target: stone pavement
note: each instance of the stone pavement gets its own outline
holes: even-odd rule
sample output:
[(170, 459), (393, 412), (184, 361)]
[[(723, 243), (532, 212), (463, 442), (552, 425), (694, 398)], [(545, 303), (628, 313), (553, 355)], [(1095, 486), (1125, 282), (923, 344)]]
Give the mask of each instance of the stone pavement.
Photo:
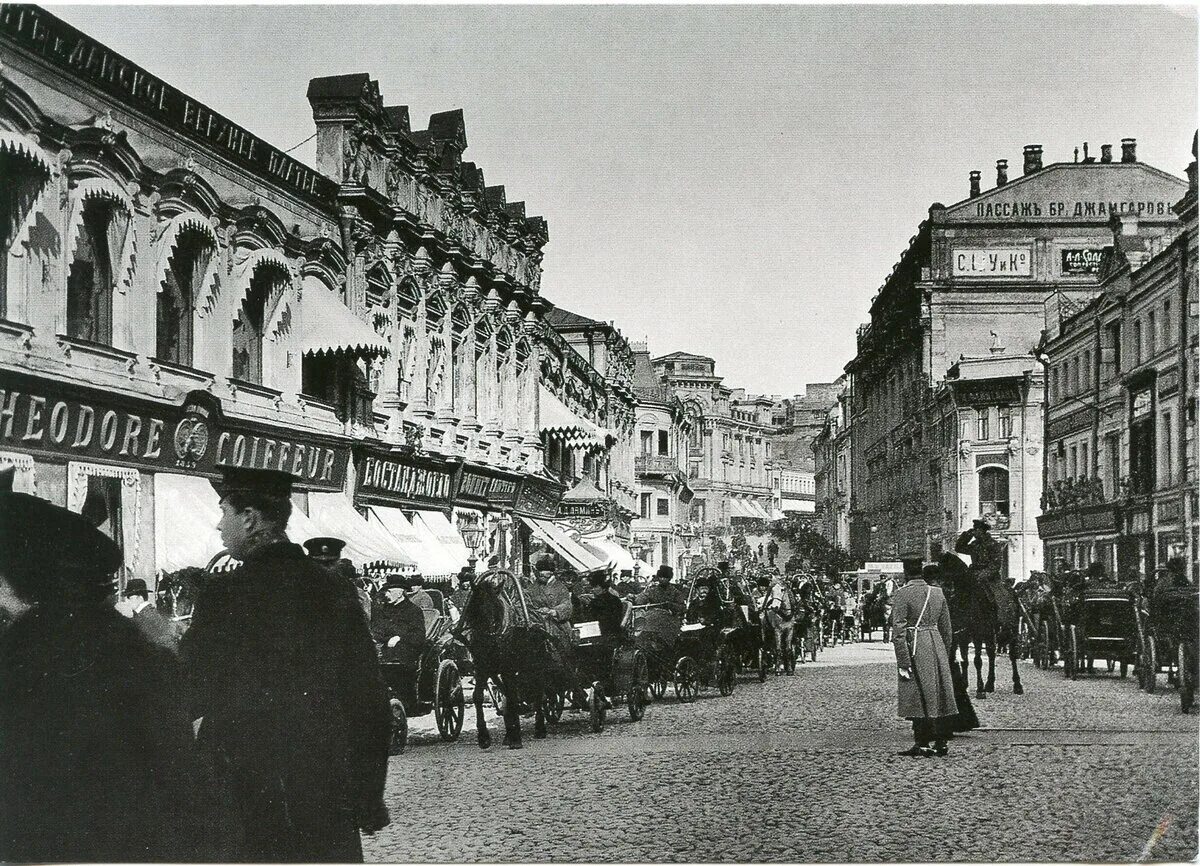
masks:
[[(618, 706), (602, 735), (591, 734), (583, 714), (568, 714), (545, 741), (533, 741), (531, 720), (527, 721), (524, 751), (475, 746), (472, 712), (460, 743), (442, 744), (416, 719), (410, 751), (391, 760), (388, 792), (393, 825), (364, 843), (367, 861), (711, 861), (754, 860), (877, 861), (1011, 860), (1016, 861), (1192, 860), (1197, 856), (1197, 716), (1181, 716), (1174, 690), (1147, 696), (1132, 681), (1105, 674), (1072, 682), (1022, 662), (1023, 696), (1013, 696), (1007, 657), (997, 659), (997, 692), (975, 705), (985, 728), (954, 740), (945, 759), (908, 759), (893, 754), (910, 743), (907, 723), (894, 718), (894, 677), (890, 645), (878, 642), (828, 649), (793, 678), (742, 679), (730, 698), (707, 692), (693, 705), (680, 705), (671, 697), (650, 706), (643, 722), (633, 724)], [(503, 726), (489, 711), (488, 718), (498, 745)]]

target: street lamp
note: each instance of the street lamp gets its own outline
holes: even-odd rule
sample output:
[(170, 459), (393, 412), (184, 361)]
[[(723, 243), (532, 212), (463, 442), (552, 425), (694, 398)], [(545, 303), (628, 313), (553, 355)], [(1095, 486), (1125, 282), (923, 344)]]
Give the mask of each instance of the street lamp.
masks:
[(476, 570), (477, 552), (483, 541), (484, 529), (479, 520), (460, 514), (458, 520), (458, 527), (465, 544), (471, 552), (468, 563), (468, 567), (473, 574)]

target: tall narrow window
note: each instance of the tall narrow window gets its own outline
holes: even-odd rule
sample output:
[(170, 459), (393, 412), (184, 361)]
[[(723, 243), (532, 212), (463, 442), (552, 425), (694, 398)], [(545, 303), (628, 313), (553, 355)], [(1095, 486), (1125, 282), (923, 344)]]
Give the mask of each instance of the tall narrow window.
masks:
[(1172, 420), (1172, 413), (1164, 412), (1161, 417), (1162, 431), (1162, 457), (1163, 473), (1162, 478), (1163, 486), (1169, 486), (1173, 483), (1175, 474), (1175, 462)]
[(30, 215), (39, 195), (49, 179), (48, 171), (40, 164), (22, 153), (7, 149), (0, 152), (0, 208), (3, 212), (0, 216), (0, 319), (9, 317), (9, 252), (20, 252), (14, 249), (18, 234)]
[(121, 496), (122, 478), (96, 475), (88, 475), (87, 480), (87, 490), (81, 513), (85, 518), (116, 543), (119, 547), (124, 548), (122, 500)]
[(658, 454), (661, 456), (668, 456), (669, 452), (669, 433), (665, 430), (658, 430)]
[(1004, 439), (1010, 438), (1013, 434), (1012, 429), (1012, 421), (1013, 411), (1011, 407), (1001, 407), (999, 410), (999, 438)]
[(158, 287), (156, 306), (156, 358), (187, 366), (193, 365), (193, 326), (196, 295), (203, 290), (202, 281), (207, 273), (213, 250), (211, 240), (199, 231), (189, 230), (179, 236), (168, 264), (162, 285)]
[(652, 494), (648, 493), (642, 493), (640, 496), (640, 517), (647, 520), (651, 515), (651, 506)]
[(238, 315), (234, 322), (232, 339), (233, 355), (232, 373), (234, 378), (245, 382), (263, 384), (263, 353), (268, 299), (272, 294), (273, 282), (278, 279), (271, 268), (259, 267), (252, 277), (245, 296), (238, 309)]
[(1157, 322), (1157, 315), (1154, 310), (1150, 310), (1148, 314), (1147, 327), (1147, 357), (1152, 358), (1157, 353), (1159, 344)]
[(1162, 348), (1167, 348), (1175, 343), (1171, 317), (1171, 301), (1168, 299), (1163, 301), (1161, 326), (1162, 330), (1162, 337), (1161, 344)]
[(645, 430), (640, 432), (641, 454), (645, 456), (651, 456), (653, 453), (653, 442), (654, 436), (653, 431)]
[(112, 306), (114, 283), (114, 269), (119, 261), (129, 223), (129, 216), (120, 205), (104, 199), (90, 199), (85, 204), (78, 239), (68, 277), (67, 316), (67, 337), (111, 345), (113, 337)]
[(1086, 441), (1080, 444), (1080, 458), (1079, 475), (1080, 479), (1085, 479), (1091, 477), (1091, 473), (1089, 455), (1089, 445)]
[(1081, 387), (1086, 390), (1092, 388), (1092, 363), (1090, 350), (1085, 350), (1083, 354), (1081, 381)]
[(982, 408), (978, 410), (977, 421), (977, 434), (976, 438), (979, 440), (988, 440), (990, 436), (989, 418), (990, 410), (986, 408)]
[(979, 472), (979, 497), (980, 515), (994, 514), (1005, 517), (1009, 517), (1009, 480), (1008, 471), (999, 467), (986, 467)]
[(1134, 364), (1136, 365), (1141, 363), (1143, 359), (1143, 333), (1141, 320), (1134, 320), (1133, 325), (1134, 355)]

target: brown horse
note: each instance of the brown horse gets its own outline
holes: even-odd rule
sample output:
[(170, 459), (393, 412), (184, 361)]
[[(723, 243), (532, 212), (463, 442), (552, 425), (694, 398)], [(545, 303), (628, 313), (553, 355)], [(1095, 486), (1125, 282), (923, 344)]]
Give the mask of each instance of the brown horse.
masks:
[(491, 746), (491, 736), (483, 713), (483, 699), (490, 681), (503, 696), (505, 733), (504, 742), (509, 749), (522, 749), (521, 707), (533, 708), (535, 718), (534, 738), (546, 738), (546, 698), (548, 689), (560, 689), (552, 674), (562, 666), (555, 663), (555, 654), (549, 634), (536, 615), (531, 614), (518, 579), (506, 570), (494, 569), (483, 573), (474, 582), (452, 633), (469, 648), (475, 668), (473, 701), (476, 712), (478, 745), (485, 749)]
[[(1019, 608), (1012, 589), (1000, 581), (993, 581), (969, 570), (963, 560), (953, 553), (945, 553), (939, 560), (954, 631), (954, 646), (951, 651), (952, 662), (960, 655), (963, 678), (968, 682), (969, 645), (975, 646), (974, 664), (977, 682), (977, 698), (982, 699), (995, 690), (995, 659), (998, 645), (1008, 646), (1013, 678), (1013, 694), (1024, 694), (1018, 667), (1019, 645)], [(982, 672), (982, 653), (986, 649), (989, 666), (986, 684)]]

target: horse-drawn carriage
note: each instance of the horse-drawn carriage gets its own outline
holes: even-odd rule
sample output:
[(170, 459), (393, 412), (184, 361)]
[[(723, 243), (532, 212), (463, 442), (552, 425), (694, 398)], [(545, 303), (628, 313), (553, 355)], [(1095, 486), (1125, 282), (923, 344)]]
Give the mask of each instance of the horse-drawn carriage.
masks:
[(433, 713), (441, 739), (448, 742), (457, 740), (462, 730), (465, 712), (461, 665), (466, 650), (451, 635), (446, 599), (439, 590), (425, 590), (433, 606), (424, 609), (426, 631), (424, 644), (416, 665), (387, 659), (386, 651), (382, 657), (381, 670), (388, 689), (393, 718), (393, 729), (390, 754), (401, 754), (406, 747), (408, 734), (408, 719)]
[[(627, 601), (620, 631), (618, 635), (603, 635), (598, 622), (590, 621), (574, 625), (574, 662), (576, 679), (585, 686), (586, 703), (592, 730), (597, 733), (602, 732), (610, 704), (624, 700), (631, 721), (640, 721), (644, 715), (651, 681), (647, 657), (631, 634), (633, 606)], [(568, 696), (561, 691), (547, 694), (547, 720), (558, 722)]]
[(1128, 592), (1114, 585), (1089, 587), (1082, 592), (1077, 608), (1078, 614), (1066, 628), (1068, 676), (1075, 680), (1081, 672), (1092, 673), (1095, 660), (1104, 660), (1110, 672), (1119, 664), (1121, 677), (1126, 677), (1130, 667), (1138, 665), (1139, 653), (1137, 610), (1134, 597)]
[[(746, 613), (741, 610), (731, 576), (710, 567), (703, 567), (692, 574), (685, 605), (685, 614), (673, 647), (672, 681), (677, 698), (684, 703), (694, 701), (701, 689), (715, 685), (722, 695), (730, 695), (735, 688), (739, 653), (745, 651), (749, 639), (744, 635), (750, 628)], [(755, 629), (758, 633), (758, 643), (761, 650), (761, 629)]]
[(1184, 713), (1192, 711), (1196, 703), (1196, 686), (1200, 670), (1197, 652), (1197, 632), (1200, 627), (1200, 595), (1194, 585), (1175, 585), (1164, 582), (1156, 588), (1138, 609), (1138, 623), (1144, 663), (1139, 667), (1140, 686), (1152, 694), (1157, 688), (1159, 671), (1165, 668), (1169, 680), (1173, 679), (1179, 690), (1181, 709)]

